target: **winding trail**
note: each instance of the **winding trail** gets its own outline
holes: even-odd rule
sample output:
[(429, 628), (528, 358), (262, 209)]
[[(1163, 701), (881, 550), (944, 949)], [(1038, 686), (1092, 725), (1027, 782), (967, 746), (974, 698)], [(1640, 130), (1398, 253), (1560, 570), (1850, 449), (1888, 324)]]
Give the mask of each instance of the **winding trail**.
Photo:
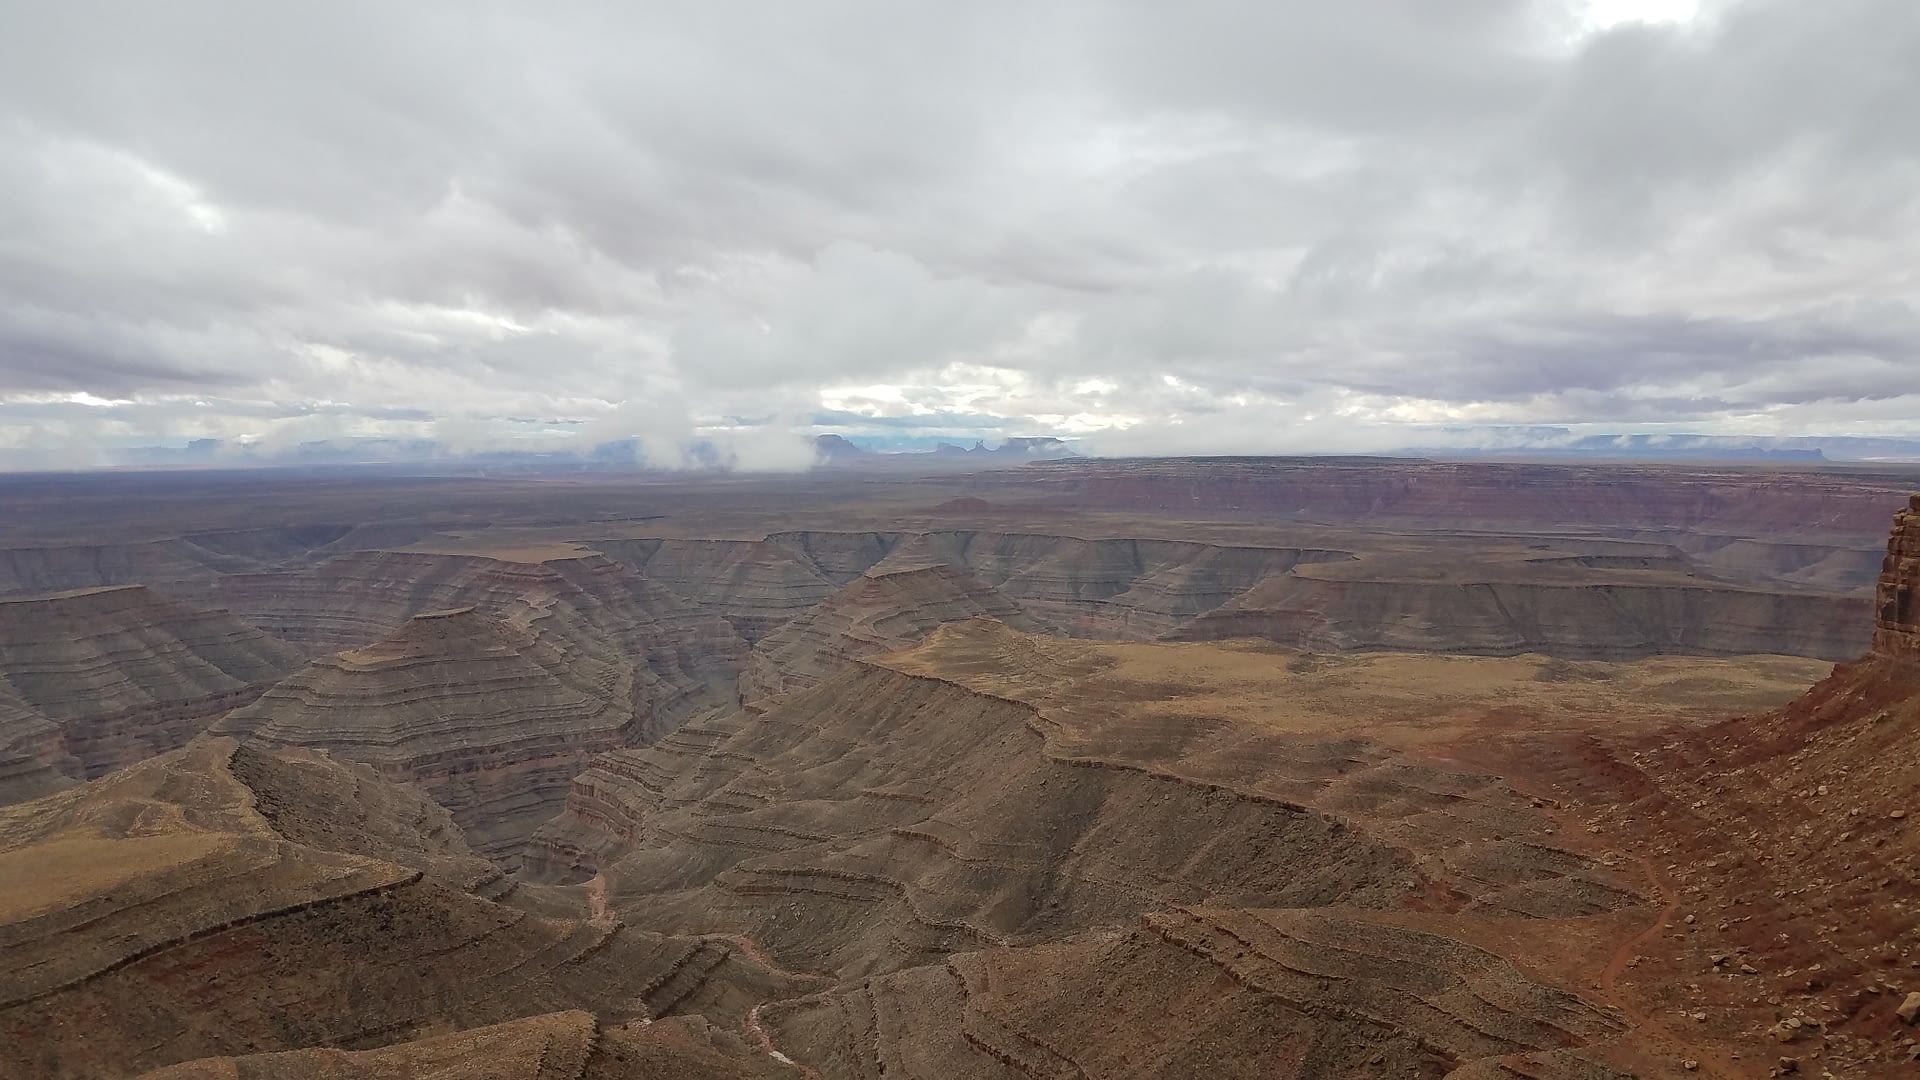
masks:
[(1655, 1021), (1617, 989), (1617, 978), (1641, 953), (1648, 944), (1666, 929), (1678, 905), (1677, 898), (1650, 862), (1646, 858), (1635, 857), (1656, 896), (1662, 901), (1662, 906), (1655, 920), (1646, 930), (1622, 943), (1614, 951), (1598, 980), (1601, 993), (1637, 1025), (1655, 1025)]
[(809, 1080), (823, 1080), (822, 1074), (809, 1065), (797, 1061), (777, 1049), (770, 1035), (761, 1022), (760, 1015), (766, 1003), (754, 1005), (745, 1019), (745, 1026), (750, 1036), (755, 1040), (765, 1053), (776, 1061), (798, 1071)]
[[(1664, 1043), (1672, 1052), (1697, 1061), (1700, 1075), (1724, 1080), (1745, 1080), (1753, 1073), (1727, 1057), (1719, 1044), (1684, 1037), (1643, 1009), (1618, 986), (1619, 977), (1668, 929), (1680, 904), (1678, 893), (1647, 857), (1629, 856), (1640, 867), (1652, 895), (1661, 906), (1650, 926), (1617, 945), (1592, 984), (1604, 1002), (1621, 1012), (1646, 1044)], [(1580, 825), (1570, 806), (1553, 794), (1516, 778), (1505, 770), (1498, 770), (1507, 784), (1516, 792), (1544, 803), (1543, 811), (1569, 834)]]
[[(822, 1074), (811, 1066), (796, 1060), (779, 1050), (761, 1020), (762, 1011), (768, 1005), (780, 1002), (763, 1002), (753, 1006), (745, 1018), (744, 1025), (749, 1036), (765, 1053), (779, 1063), (798, 1071), (809, 1080), (823, 1080)], [(771, 960), (752, 939), (740, 934), (713, 934), (706, 936), (726, 941), (735, 946), (748, 958), (770, 971), (806, 979), (819, 981), (830, 986), (839, 980), (826, 973), (788, 970)], [(786, 1001), (808, 996), (804, 994), (795, 998), (779, 999)]]

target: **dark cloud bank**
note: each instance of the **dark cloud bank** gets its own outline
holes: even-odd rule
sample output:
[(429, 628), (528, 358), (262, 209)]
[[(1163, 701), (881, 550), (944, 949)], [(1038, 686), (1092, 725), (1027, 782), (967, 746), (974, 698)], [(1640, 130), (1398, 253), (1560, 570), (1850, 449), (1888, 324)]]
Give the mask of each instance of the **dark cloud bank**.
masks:
[(0, 447), (15, 463), (92, 464), (117, 447), (210, 438), (270, 448), (353, 438), (432, 439), (451, 447), (547, 447), (636, 438), (661, 461), (701, 439), (756, 467), (805, 461), (817, 427), (885, 439), (1063, 434), (1106, 454), (1496, 445), (1538, 431), (1799, 435), (1920, 436), (1920, 23), (1909, 0), (1566, 3), (1478, 0), (743, 4), (18, 3), (0, 9)]

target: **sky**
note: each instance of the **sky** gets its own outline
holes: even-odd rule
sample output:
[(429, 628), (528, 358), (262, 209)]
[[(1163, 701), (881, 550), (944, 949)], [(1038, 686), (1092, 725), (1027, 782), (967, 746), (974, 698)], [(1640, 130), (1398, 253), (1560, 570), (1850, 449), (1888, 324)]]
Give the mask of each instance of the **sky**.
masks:
[(545, 2), (113, 3), (0, 3), (0, 452), (51, 468), (99, 463), (120, 447), (215, 439), (265, 452), (325, 439), (433, 439), (457, 450), (575, 446), (635, 437), (658, 464), (705, 439), (749, 469), (804, 465), (815, 433), (900, 441), (1060, 434), (1088, 453), (1356, 452), (1536, 430), (1920, 437), (1920, 18), (1911, 0), (1125, 0)]

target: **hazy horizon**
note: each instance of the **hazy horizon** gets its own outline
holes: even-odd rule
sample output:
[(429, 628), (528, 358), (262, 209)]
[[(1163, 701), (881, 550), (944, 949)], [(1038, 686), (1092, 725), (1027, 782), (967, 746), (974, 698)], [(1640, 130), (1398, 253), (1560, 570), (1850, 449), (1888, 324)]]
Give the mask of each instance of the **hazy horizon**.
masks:
[(1897, 0), (1465, 0), (1339, 5), (1220, 3), (649, 5), (13, 5), (0, 23), (0, 469), (113, 465), (130, 449), (211, 439), (270, 455), (313, 443), (427, 439), (454, 452), (567, 450), (632, 438), (662, 464), (704, 445), (743, 469), (803, 468), (822, 432), (898, 446), (1054, 434), (1096, 455), (1559, 449), (1602, 436), (1920, 440), (1920, 58), (1920, 22)]

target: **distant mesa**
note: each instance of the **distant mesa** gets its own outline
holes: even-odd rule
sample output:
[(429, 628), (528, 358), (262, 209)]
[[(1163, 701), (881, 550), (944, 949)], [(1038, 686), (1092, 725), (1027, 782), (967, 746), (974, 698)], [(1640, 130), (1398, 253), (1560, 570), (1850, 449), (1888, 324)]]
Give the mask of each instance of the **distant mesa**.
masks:
[(1065, 440), (1051, 436), (1011, 437), (994, 446), (989, 446), (985, 440), (977, 440), (969, 446), (945, 442), (938, 443), (931, 449), (873, 450), (862, 447), (838, 434), (825, 434), (815, 438), (816, 466), (829, 469), (852, 468), (867, 470), (931, 469), (935, 471), (993, 469), (1039, 461), (1071, 459), (1079, 456)]
[(846, 465), (860, 461), (868, 456), (868, 452), (838, 434), (825, 434), (817, 437), (815, 441), (817, 460), (819, 464), (830, 466)]
[(977, 441), (969, 448), (947, 443), (938, 444), (934, 454), (950, 457), (958, 455), (1006, 459), (1043, 460), (1074, 457), (1078, 456), (1064, 440), (1050, 436), (1034, 437), (1010, 437), (996, 447), (988, 448), (983, 440)]

